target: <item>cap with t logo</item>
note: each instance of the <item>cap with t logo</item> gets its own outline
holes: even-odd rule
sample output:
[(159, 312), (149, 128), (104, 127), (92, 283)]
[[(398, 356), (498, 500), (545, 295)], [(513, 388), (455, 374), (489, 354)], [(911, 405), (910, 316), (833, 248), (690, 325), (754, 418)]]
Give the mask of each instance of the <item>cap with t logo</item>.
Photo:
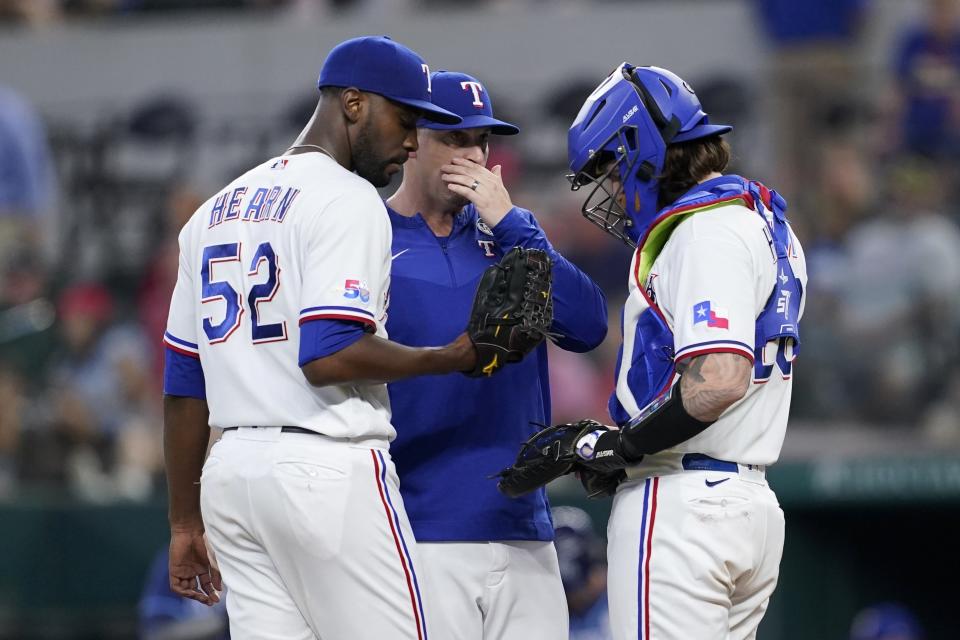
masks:
[(418, 123), (418, 127), (444, 130), (489, 127), (494, 135), (512, 135), (519, 132), (519, 127), (493, 117), (492, 101), (486, 89), (475, 77), (462, 73), (441, 70), (432, 74), (432, 95), (434, 104), (463, 117), (462, 122), (454, 124), (437, 122), (424, 119)]
[(421, 110), (424, 119), (451, 124), (461, 123), (461, 117), (435, 105), (431, 100), (429, 67), (417, 53), (386, 36), (365, 36), (344, 41), (331, 50), (320, 72), (318, 86), (352, 87), (381, 95), (393, 101)]

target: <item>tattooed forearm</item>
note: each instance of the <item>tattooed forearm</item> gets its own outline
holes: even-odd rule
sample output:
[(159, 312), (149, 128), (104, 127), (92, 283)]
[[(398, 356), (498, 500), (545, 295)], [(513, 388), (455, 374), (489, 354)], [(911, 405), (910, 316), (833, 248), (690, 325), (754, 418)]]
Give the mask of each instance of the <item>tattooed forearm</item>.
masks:
[(685, 363), (679, 369), (682, 376), (680, 381), (684, 408), (692, 417), (705, 422), (715, 421), (730, 406), (744, 396), (748, 388), (751, 376), (751, 363), (746, 357), (731, 353), (712, 353), (696, 357)]

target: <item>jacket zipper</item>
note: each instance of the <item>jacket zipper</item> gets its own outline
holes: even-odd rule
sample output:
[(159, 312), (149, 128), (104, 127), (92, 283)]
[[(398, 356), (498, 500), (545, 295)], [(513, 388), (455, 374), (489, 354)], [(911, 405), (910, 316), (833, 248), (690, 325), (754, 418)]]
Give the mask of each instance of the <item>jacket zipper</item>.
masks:
[(449, 236), (445, 238), (441, 238), (434, 236), (439, 243), (441, 248), (447, 265), (451, 283), (452, 286), (457, 286), (454, 269), (448, 250), (448, 246)]

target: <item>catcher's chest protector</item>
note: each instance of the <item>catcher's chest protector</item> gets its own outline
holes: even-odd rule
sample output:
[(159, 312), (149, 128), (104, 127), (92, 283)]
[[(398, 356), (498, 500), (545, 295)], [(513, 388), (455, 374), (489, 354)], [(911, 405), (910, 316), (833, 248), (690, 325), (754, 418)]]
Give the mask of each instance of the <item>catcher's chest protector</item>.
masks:
[[(661, 213), (637, 248), (637, 281), (644, 284), (654, 262), (677, 225), (688, 217), (720, 206), (736, 203), (751, 209), (764, 220), (766, 233), (777, 260), (777, 282), (756, 321), (754, 381), (763, 381), (769, 378), (775, 365), (785, 369), (799, 351), (800, 340), (798, 323), (802, 290), (789, 261), (792, 250), (785, 212), (787, 204), (780, 195), (756, 182), (732, 175), (719, 182), (711, 181), (709, 189), (690, 192)], [(655, 299), (652, 288), (648, 286), (642, 292), (649, 307), (639, 315), (632, 341), (632, 353), (621, 352), (617, 374), (618, 378), (625, 357), (632, 358), (627, 379), (631, 393), (638, 407), (645, 407), (670, 387), (674, 376), (674, 335)], [(615, 391), (609, 402), (610, 416), (621, 426), (632, 418), (618, 400)]]

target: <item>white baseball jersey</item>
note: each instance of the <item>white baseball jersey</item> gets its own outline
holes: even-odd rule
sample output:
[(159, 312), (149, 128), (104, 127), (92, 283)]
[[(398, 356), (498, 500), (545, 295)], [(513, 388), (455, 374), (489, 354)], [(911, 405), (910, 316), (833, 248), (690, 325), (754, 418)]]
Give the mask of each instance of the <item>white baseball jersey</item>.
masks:
[(211, 426), (300, 426), (334, 437), (393, 439), (395, 432), (390, 423), (389, 402), (385, 384), (353, 384), (315, 388), (307, 382), (298, 362), (301, 322), (324, 318), (358, 320), (379, 336), (386, 337), (385, 319), (389, 280), (392, 231), (382, 200), (373, 186), (320, 152), (274, 158), (246, 173), (201, 206), (181, 231), (179, 274), (170, 309), (165, 344), (182, 353), (199, 356), (205, 376)]
[[(624, 317), (624, 354), (632, 354), (638, 318), (649, 306), (646, 295), (657, 304), (674, 335), (674, 358), (677, 362), (710, 352), (735, 352), (754, 361), (756, 319), (768, 301), (780, 274), (767, 227), (759, 214), (739, 204), (731, 204), (692, 215), (678, 225), (655, 260), (641, 290), (636, 280), (638, 253), (634, 256)], [(696, 453), (744, 464), (766, 465), (777, 461), (785, 435), (791, 396), (792, 347), (790, 341), (769, 342), (763, 359), (769, 366), (755, 365), (753, 382), (745, 397), (726, 410), (707, 430), (664, 453)], [(627, 384), (631, 367), (624, 361), (617, 382), (617, 398), (631, 416), (640, 412)], [(790, 263), (805, 292), (807, 275), (801, 246), (791, 231)], [(778, 357), (778, 348), (789, 352)]]

